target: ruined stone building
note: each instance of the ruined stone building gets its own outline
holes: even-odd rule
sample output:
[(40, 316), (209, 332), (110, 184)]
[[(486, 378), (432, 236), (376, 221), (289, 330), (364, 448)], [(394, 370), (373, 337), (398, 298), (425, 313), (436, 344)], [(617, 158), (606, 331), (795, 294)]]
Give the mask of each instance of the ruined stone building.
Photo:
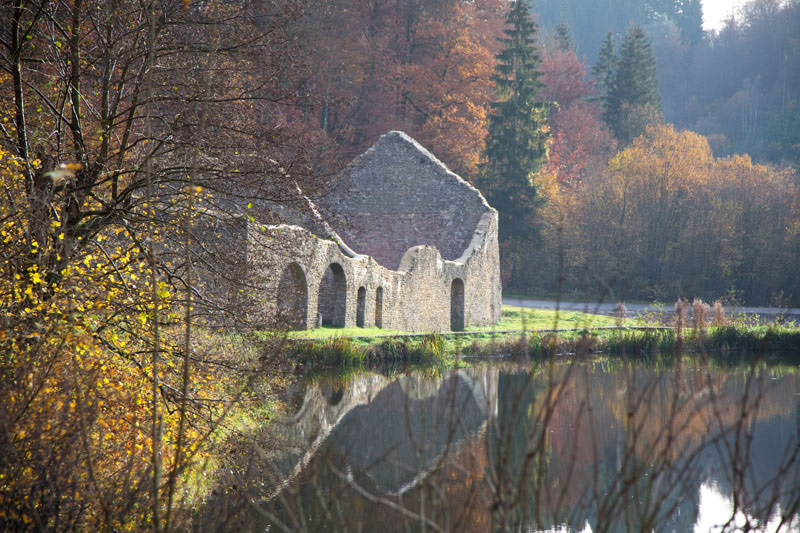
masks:
[[(497, 212), (487, 204), (480, 192), (445, 167), (440, 161), (406, 134), (394, 131), (382, 136), (374, 146), (354, 160), (341, 175), (329, 195), (318, 201), (320, 210), (308, 202), (318, 219), (302, 227), (298, 225), (259, 226), (251, 223), (247, 229), (247, 259), (252, 287), (264, 287), (264, 291), (254, 291), (248, 312), (261, 317), (276, 317), (294, 329), (314, 328), (318, 323), (343, 327), (372, 327), (412, 331), (444, 331), (494, 323), (501, 317), (501, 291), (499, 271)], [(326, 219), (319, 212), (335, 214)]]

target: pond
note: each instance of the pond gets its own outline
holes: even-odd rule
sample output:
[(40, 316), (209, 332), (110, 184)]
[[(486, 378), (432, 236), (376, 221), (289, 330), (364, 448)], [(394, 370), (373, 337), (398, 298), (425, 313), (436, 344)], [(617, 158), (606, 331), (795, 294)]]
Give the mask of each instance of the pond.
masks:
[(722, 365), (690, 359), (675, 358), (641, 363), (612, 360), (587, 362), (522, 364), (479, 362), (452, 371), (424, 370), (389, 376), (367, 372), (342, 378), (315, 379), (298, 383), (287, 396), (288, 416), (266, 425), (256, 439), (255, 453), (243, 453), (237, 470), (249, 479), (235, 494), (220, 495), (217, 504), (248, 501), (248, 509), (237, 527), (254, 531), (739, 531), (800, 531), (800, 395), (800, 375), (794, 366)]

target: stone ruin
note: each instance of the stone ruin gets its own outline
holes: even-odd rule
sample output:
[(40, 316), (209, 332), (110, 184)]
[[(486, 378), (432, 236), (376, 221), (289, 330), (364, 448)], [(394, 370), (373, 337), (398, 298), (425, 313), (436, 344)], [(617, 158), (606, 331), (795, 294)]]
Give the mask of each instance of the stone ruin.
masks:
[[(501, 316), (497, 211), (488, 205), (480, 192), (448, 169), (437, 158), (404, 133), (395, 131), (383, 135), (374, 146), (357, 158), (343, 171), (331, 193), (314, 203), (306, 198), (312, 217), (306, 217), (297, 225), (258, 226), (254, 221), (245, 222), (250, 294), (248, 313), (255, 321), (274, 326), (276, 321), (293, 329), (310, 329), (320, 324), (338, 327), (376, 327), (408, 331), (456, 331), (497, 322)], [(331, 217), (321, 217), (320, 212), (333, 213)]]

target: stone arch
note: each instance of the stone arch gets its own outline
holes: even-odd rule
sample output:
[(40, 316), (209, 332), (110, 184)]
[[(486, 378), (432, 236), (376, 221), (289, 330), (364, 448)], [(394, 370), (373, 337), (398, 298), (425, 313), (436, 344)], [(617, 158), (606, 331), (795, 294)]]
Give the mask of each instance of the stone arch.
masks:
[(464, 300), (465, 298), (464, 283), (460, 278), (454, 278), (451, 284), (451, 303), (450, 307), (451, 323), (451, 331), (460, 331), (464, 329), (465, 325), (465, 317), (464, 313), (465, 309)]
[(301, 266), (295, 262), (291, 262), (283, 271), (278, 285), (277, 304), (277, 319), (279, 324), (293, 329), (305, 329), (307, 325), (308, 288), (305, 274)]
[(365, 328), (366, 292), (366, 288), (362, 286), (358, 288), (357, 295), (356, 322), (357, 327)]
[(321, 387), (321, 391), (323, 396), (327, 402), (331, 406), (335, 406), (340, 403), (344, 396), (344, 391), (341, 385), (327, 387)]
[(375, 306), (375, 326), (379, 328), (383, 328), (383, 287), (379, 287), (376, 289)]
[(318, 297), (318, 312), (321, 316), (323, 325), (337, 327), (344, 327), (347, 307), (347, 287), (346, 278), (343, 267), (337, 263), (331, 263), (324, 274), (320, 283)]

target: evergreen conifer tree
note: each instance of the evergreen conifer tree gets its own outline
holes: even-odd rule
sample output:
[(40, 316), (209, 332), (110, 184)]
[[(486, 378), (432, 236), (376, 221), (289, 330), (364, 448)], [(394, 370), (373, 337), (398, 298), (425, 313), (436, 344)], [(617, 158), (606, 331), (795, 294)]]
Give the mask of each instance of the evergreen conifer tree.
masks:
[(486, 143), (486, 159), (478, 184), (491, 205), (499, 211), (500, 223), (500, 242), (528, 237), (532, 232), (531, 218), (538, 200), (533, 178), (545, 160), (547, 154), (546, 143), (549, 137), (547, 123), (548, 104), (536, 100), (542, 85), (538, 68), (540, 58), (534, 45), (537, 26), (530, 16), (530, 9), (524, 0), (515, 0), (507, 17), (505, 36), (499, 39), (503, 48), (496, 57), (497, 63), (493, 78), (499, 101), (492, 103), (488, 120), (488, 133)]
[(620, 142), (624, 145), (629, 144), (631, 140), (643, 132), (646, 124), (661, 121), (661, 100), (658, 83), (655, 58), (645, 32), (639, 25), (631, 25), (621, 47), (613, 84), (609, 92), (606, 120)]
[(703, 16), (701, 0), (676, 0), (677, 8), (676, 19), (676, 24), (680, 31), (682, 39), (689, 44), (694, 45), (701, 41), (703, 37)]
[(569, 26), (563, 20), (554, 28), (554, 39), (559, 49), (563, 51), (568, 51), (572, 49), (574, 45)]
[(591, 73), (595, 77), (596, 83), (597, 97), (604, 111), (608, 111), (608, 96), (613, 85), (616, 69), (617, 59), (615, 55), (615, 44), (613, 32), (609, 31), (603, 44), (599, 52), (598, 61), (593, 67)]
[(658, 21), (661, 17), (665, 17), (671, 20), (676, 20), (679, 7), (680, 0), (647, 0), (646, 4), (647, 20), (650, 22)]

